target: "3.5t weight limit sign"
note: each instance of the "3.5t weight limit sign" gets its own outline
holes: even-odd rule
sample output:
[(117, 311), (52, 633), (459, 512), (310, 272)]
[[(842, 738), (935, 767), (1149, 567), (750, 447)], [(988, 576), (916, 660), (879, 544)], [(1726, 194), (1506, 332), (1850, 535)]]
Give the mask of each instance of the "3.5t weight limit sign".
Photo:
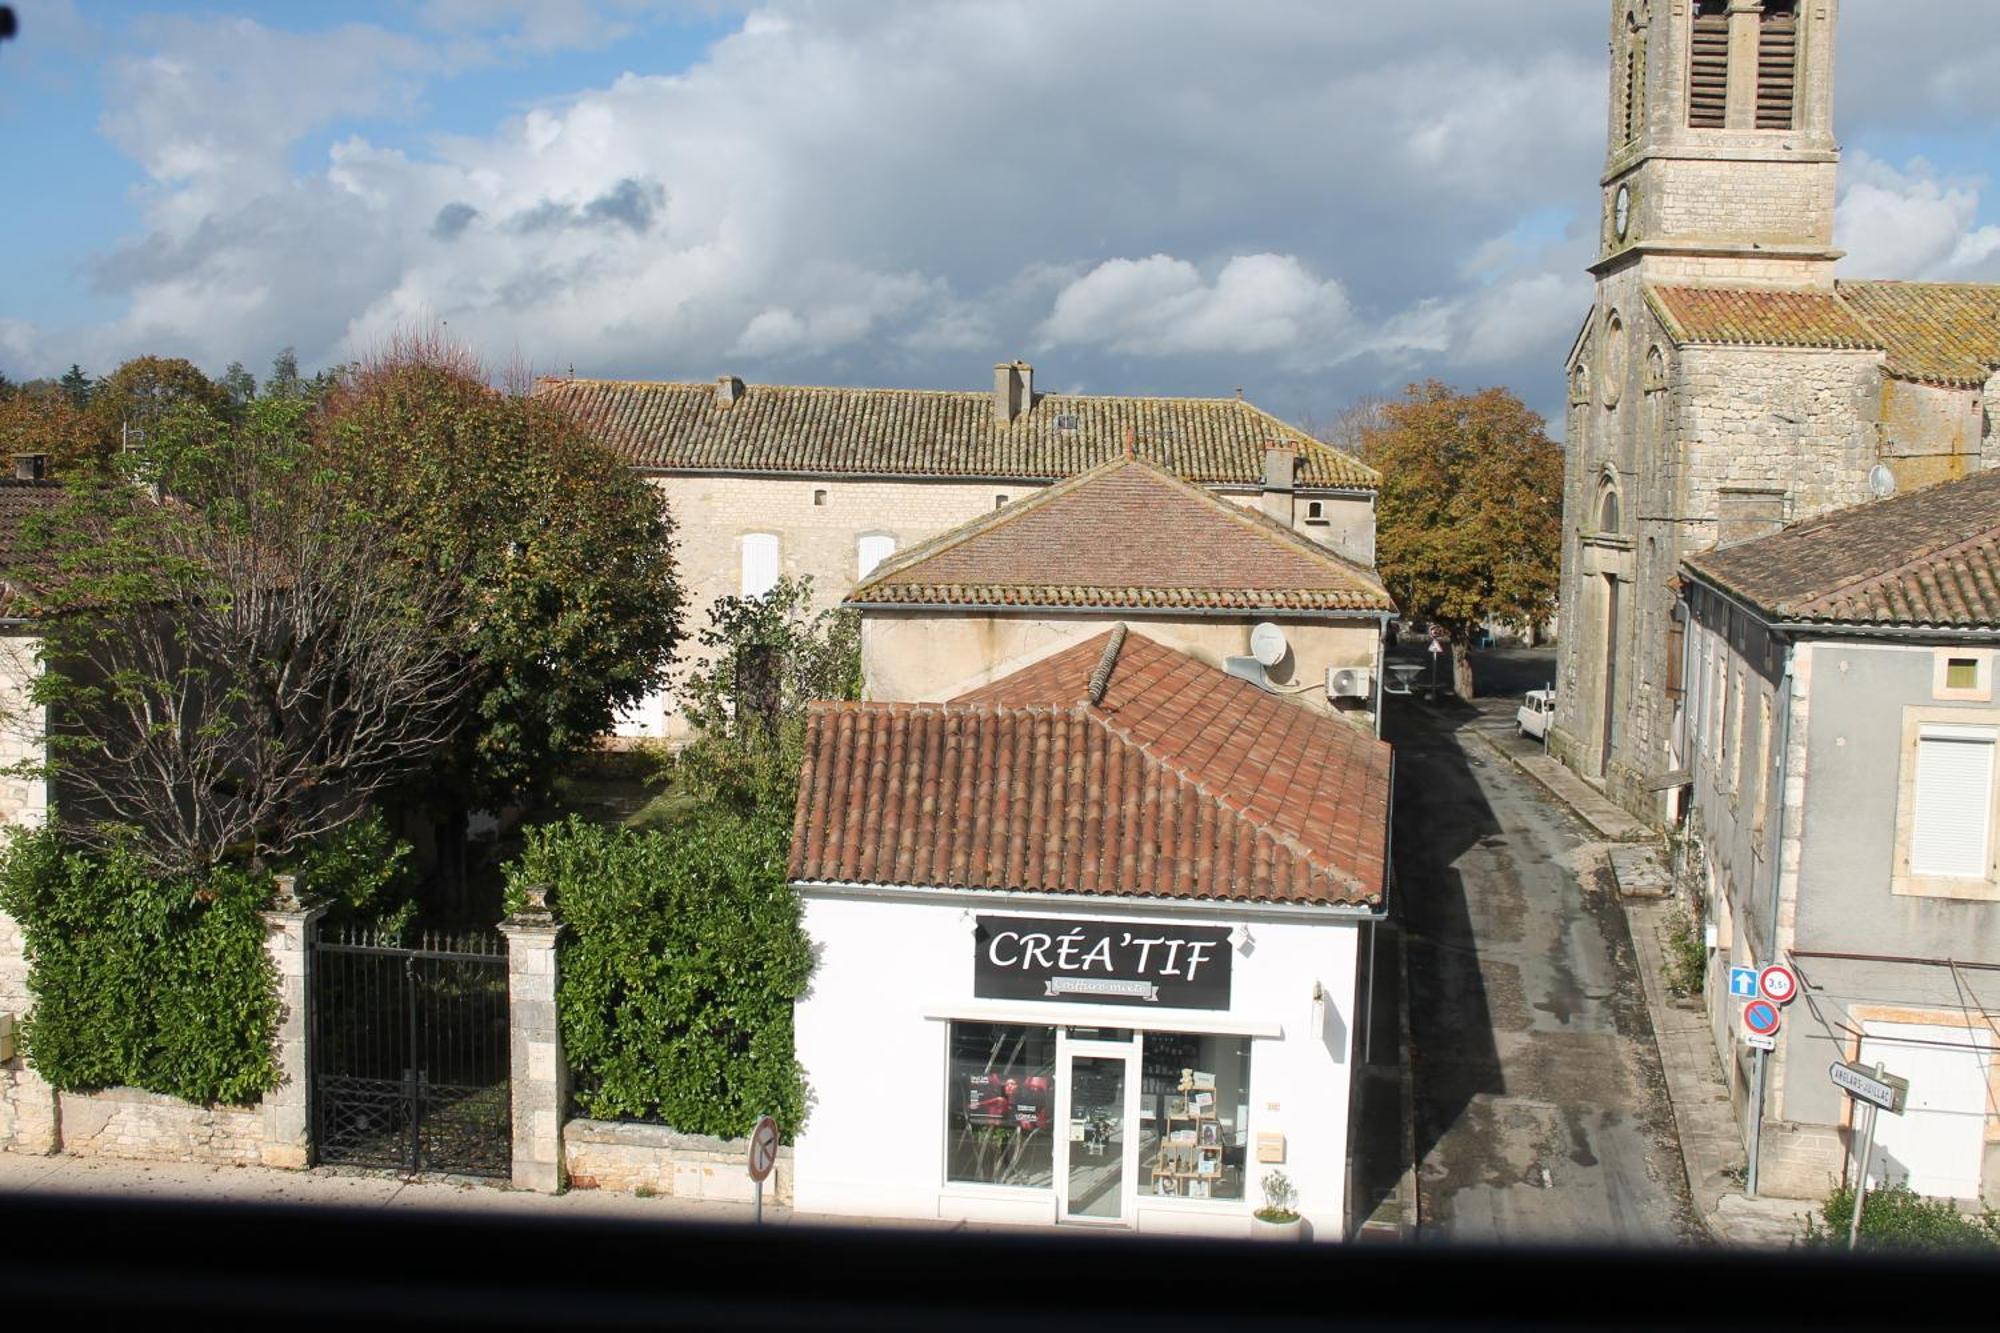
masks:
[(1758, 989), (1763, 998), (1781, 1007), (1789, 1004), (1797, 997), (1799, 986), (1796, 974), (1783, 965), (1775, 964), (1762, 969), (1758, 977)]

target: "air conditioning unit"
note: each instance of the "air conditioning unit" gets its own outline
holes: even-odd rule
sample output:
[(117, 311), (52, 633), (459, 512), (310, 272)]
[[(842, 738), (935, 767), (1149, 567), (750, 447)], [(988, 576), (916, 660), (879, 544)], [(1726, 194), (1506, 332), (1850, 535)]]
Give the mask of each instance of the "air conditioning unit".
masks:
[(1372, 699), (1374, 692), (1373, 674), (1371, 669), (1359, 667), (1329, 667), (1327, 675), (1327, 693), (1331, 699)]

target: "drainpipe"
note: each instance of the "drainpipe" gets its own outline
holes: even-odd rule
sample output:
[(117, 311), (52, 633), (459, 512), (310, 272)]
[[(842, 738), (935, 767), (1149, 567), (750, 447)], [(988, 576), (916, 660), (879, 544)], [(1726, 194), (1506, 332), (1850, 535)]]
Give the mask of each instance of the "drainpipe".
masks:
[[(1767, 940), (1768, 962), (1778, 963), (1779, 914), (1781, 902), (1789, 775), (1789, 743), (1796, 644), (1787, 644), (1784, 671), (1779, 685), (1782, 704), (1779, 735), (1780, 770), (1785, 780), (1780, 786), (1779, 806), (1770, 898), (1770, 935)], [(1760, 1049), (1756, 1054), (1754, 1105), (1749, 1144), (1746, 1195), (1753, 1199), (1758, 1197), (1759, 1167), (1762, 1122), (1764, 1118), (1769, 1053)]]
[(1392, 616), (1385, 612), (1379, 618), (1375, 665), (1374, 731), (1379, 740), (1383, 734), (1384, 676), (1386, 670), (1386, 632)]

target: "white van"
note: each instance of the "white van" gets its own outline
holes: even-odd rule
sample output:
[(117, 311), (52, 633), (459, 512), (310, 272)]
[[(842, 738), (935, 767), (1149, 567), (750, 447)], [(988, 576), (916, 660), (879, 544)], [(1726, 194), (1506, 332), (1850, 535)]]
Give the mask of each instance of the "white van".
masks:
[(1521, 735), (1539, 740), (1545, 738), (1553, 716), (1555, 697), (1552, 689), (1528, 691), (1523, 704), (1517, 709), (1517, 727)]

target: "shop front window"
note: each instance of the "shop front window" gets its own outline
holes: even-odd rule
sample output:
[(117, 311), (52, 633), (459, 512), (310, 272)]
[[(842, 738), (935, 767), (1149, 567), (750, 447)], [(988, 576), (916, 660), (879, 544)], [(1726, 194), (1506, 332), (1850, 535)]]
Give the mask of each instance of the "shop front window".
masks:
[(1250, 1040), (1237, 1037), (1148, 1033), (1143, 1040), (1139, 1154), (1142, 1172), (1141, 1188), (1156, 1197), (1226, 1200), (1244, 1199), (1250, 1078)]
[(958, 1182), (1052, 1189), (1054, 1183), (1055, 1057), (1056, 1033), (1052, 1027), (973, 1023), (951, 1024), (947, 1100), (947, 1180)]

